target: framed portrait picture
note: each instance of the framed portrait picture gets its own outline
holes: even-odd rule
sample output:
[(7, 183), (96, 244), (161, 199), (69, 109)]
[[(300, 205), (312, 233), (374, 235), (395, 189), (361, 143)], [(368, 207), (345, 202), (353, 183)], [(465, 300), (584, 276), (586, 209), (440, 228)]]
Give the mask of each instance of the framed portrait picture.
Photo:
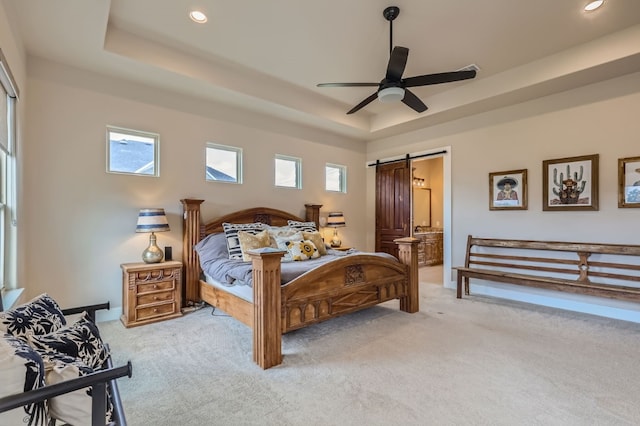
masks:
[(490, 210), (527, 210), (527, 169), (521, 170), (517, 170), (489, 173), (490, 202), (489, 205)]
[(618, 207), (623, 208), (640, 208), (640, 156), (636, 157), (623, 158), (618, 160), (618, 184), (619, 188), (618, 195)]
[(543, 211), (591, 210), (598, 210), (598, 166), (599, 154), (590, 155), (543, 161)]

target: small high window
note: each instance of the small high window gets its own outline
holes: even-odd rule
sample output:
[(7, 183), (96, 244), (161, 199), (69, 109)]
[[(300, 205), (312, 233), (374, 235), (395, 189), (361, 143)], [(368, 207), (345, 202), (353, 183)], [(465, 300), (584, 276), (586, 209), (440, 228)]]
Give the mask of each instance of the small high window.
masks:
[(276, 155), (275, 160), (275, 186), (282, 187), (295, 188), (299, 189), (302, 187), (301, 172), (301, 159), (282, 155)]
[(159, 134), (107, 126), (107, 172), (147, 176), (159, 177)]
[(242, 149), (238, 148), (211, 143), (207, 143), (206, 150), (206, 157), (205, 176), (207, 181), (212, 181), (232, 183), (242, 183)]
[(341, 165), (333, 164), (326, 164), (325, 173), (325, 187), (327, 191), (330, 191), (346, 193), (346, 167)]

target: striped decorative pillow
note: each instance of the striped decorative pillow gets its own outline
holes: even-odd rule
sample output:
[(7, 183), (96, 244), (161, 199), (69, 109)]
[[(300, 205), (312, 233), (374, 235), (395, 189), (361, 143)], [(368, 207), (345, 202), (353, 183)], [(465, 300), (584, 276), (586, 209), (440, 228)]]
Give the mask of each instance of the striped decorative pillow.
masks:
[(304, 222), (291, 220), (288, 220), (288, 226), (297, 230), (302, 231), (309, 232), (313, 232), (317, 231), (316, 224), (316, 223), (312, 221), (308, 222)]
[(227, 242), (227, 246), (229, 254), (229, 259), (243, 260), (243, 256), (242, 249), (238, 235), (238, 231), (243, 231), (253, 235), (255, 235), (267, 228), (267, 224), (259, 223), (235, 224), (229, 223), (223, 223), (223, 228)]

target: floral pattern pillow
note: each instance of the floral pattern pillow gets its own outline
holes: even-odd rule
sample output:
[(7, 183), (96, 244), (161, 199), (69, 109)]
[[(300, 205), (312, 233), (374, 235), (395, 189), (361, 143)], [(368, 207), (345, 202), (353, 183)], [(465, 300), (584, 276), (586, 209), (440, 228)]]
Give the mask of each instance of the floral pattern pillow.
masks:
[(281, 250), (286, 251), (282, 259), (283, 262), (288, 262), (292, 261), (291, 253), (288, 248), (288, 244), (293, 241), (301, 242), (304, 238), (301, 231), (296, 233), (285, 236), (277, 236), (275, 239), (277, 248)]
[(304, 240), (302, 241), (288, 241), (286, 244), (288, 253), (289, 253), (293, 261), (301, 261), (320, 257), (320, 253), (314, 244), (311, 240)]
[(101, 338), (97, 327), (86, 314), (76, 322), (67, 327), (61, 329), (46, 335), (34, 335), (29, 337), (29, 344), (43, 354), (43, 358), (52, 353), (56, 353), (65, 355), (79, 359), (88, 366), (94, 369), (101, 369), (109, 355), (108, 351)]
[(25, 341), (27, 341), (31, 335), (42, 335), (50, 333), (60, 329), (66, 325), (66, 320), (58, 304), (48, 294), (44, 293), (39, 296), (26, 303), (8, 311), (0, 312), (0, 333), (8, 333)]

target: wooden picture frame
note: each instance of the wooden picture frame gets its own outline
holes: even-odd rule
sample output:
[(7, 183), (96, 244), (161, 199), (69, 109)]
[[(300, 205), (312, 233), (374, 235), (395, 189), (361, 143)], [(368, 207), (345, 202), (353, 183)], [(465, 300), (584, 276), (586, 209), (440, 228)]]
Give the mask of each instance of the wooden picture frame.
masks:
[(640, 208), (640, 156), (636, 157), (622, 158), (618, 160), (618, 208)]
[(514, 170), (489, 173), (489, 210), (526, 210), (528, 207), (527, 195), (528, 191), (527, 184), (527, 169)]
[(598, 210), (598, 170), (599, 154), (594, 154), (543, 161), (543, 211)]

